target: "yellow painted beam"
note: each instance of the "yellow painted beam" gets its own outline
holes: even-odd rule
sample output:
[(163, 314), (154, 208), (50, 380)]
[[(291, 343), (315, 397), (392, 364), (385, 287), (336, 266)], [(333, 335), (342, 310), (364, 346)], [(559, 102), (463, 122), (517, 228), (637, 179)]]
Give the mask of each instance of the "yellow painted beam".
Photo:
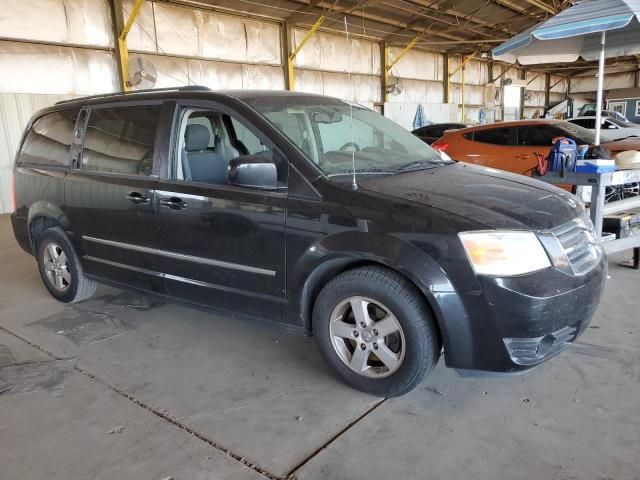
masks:
[(465, 89), (465, 66), (479, 51), (477, 50), (466, 58), (466, 60), (463, 56), (463, 60), (456, 70), (450, 75), (450, 77), (455, 74), (459, 70), (461, 70), (461, 122), (465, 124), (465, 101), (464, 97)]
[(138, 14), (144, 0), (136, 0), (133, 8), (123, 28), (118, 37), (117, 42), (118, 43), (117, 48), (119, 49), (122, 75), (123, 91), (128, 91), (132, 89), (128, 82), (128, 49), (126, 39), (131, 28)]
[(292, 91), (294, 90), (294, 68), (293, 63), (297, 55), (300, 51), (321, 25), (325, 21), (326, 17), (322, 14), (316, 21), (305, 35), (298, 46), (291, 52), (287, 59), (288, 77), (289, 84), (288, 85), (288, 89)]
[(461, 69), (472, 59), (479, 53), (479, 50), (477, 50), (474, 52), (465, 59), (463, 59), (462, 63), (452, 72), (449, 75), (450, 79), (452, 77)]
[(416, 36), (399, 52), (395, 59), (389, 63), (386, 67), (387, 72), (391, 70), (400, 60), (404, 55), (414, 48), (418, 41), (420, 40), (421, 36)]

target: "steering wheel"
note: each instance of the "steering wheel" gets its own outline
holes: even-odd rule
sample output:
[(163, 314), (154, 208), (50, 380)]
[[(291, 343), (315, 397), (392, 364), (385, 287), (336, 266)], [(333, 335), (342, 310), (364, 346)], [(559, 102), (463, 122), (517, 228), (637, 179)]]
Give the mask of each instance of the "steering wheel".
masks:
[(341, 147), (340, 147), (339, 151), (344, 151), (350, 147), (352, 147), (356, 150), (354, 151), (359, 151), (361, 150), (359, 145), (356, 143), (352, 141), (346, 143)]

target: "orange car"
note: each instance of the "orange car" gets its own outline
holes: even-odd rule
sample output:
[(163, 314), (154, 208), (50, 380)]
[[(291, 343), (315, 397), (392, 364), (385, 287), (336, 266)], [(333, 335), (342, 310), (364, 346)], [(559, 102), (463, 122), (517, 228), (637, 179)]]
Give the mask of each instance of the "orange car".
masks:
[[(486, 166), (521, 174), (529, 175), (537, 165), (536, 153), (547, 155), (555, 138), (566, 137), (575, 140), (578, 145), (592, 145), (595, 141), (595, 132), (565, 121), (538, 119), (494, 123), (446, 132), (441, 138), (432, 144), (433, 148), (444, 152), (453, 159)], [(640, 150), (640, 137), (633, 137), (611, 142), (603, 131), (601, 144), (609, 149), (613, 154), (626, 150)]]

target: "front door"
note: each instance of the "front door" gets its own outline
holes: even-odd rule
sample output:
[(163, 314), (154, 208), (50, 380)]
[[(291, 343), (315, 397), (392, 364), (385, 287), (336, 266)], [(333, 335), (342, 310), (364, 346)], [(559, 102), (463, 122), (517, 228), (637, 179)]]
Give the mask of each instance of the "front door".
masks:
[(516, 144), (513, 149), (513, 172), (531, 176), (533, 171), (537, 166), (537, 154), (547, 157), (553, 145), (554, 138), (558, 136), (557, 132), (549, 126), (544, 124), (519, 126), (517, 129)]
[[(236, 311), (271, 320), (284, 321), (285, 283), (285, 224), (287, 164), (269, 141), (245, 120), (224, 107), (205, 104), (178, 106), (168, 171), (158, 184), (157, 199), (157, 245), (162, 254), (164, 265), (163, 270), (169, 294), (198, 304)], [(279, 187), (276, 191), (229, 184), (228, 167), (230, 160), (247, 155), (268, 159), (277, 164)]]
[(160, 265), (159, 257), (153, 253), (155, 216), (154, 196), (158, 178), (153, 169), (158, 167), (156, 142), (162, 105), (157, 103), (144, 105), (122, 105), (93, 108), (82, 112), (77, 129), (77, 136), (84, 141), (72, 147), (72, 155), (76, 168), (71, 170), (66, 178), (65, 187), (66, 212), (76, 241), (81, 247), (82, 262), (87, 273), (138, 288), (163, 293), (165, 285), (159, 273)]

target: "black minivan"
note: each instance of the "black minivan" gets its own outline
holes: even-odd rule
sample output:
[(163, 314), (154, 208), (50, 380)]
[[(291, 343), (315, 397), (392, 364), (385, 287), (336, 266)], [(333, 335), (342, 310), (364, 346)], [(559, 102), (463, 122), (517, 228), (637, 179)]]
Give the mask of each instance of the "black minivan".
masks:
[(200, 86), (110, 95), (65, 101), (37, 113), (28, 124), (17, 156), (14, 177), (15, 210), (11, 221), (20, 246), (35, 256), (46, 289), (60, 301), (71, 302), (89, 298), (98, 281), (282, 324), (290, 331), (314, 335), (324, 359), (351, 386), (380, 396), (400, 395), (412, 389), (444, 353), (446, 365), (462, 371), (516, 372), (525, 370), (558, 353), (586, 328), (599, 302), (606, 277), (606, 258), (583, 207), (572, 195), (540, 181), (445, 159), (410, 133), (374, 111), (333, 98), (292, 92), (240, 91), (214, 92)]

